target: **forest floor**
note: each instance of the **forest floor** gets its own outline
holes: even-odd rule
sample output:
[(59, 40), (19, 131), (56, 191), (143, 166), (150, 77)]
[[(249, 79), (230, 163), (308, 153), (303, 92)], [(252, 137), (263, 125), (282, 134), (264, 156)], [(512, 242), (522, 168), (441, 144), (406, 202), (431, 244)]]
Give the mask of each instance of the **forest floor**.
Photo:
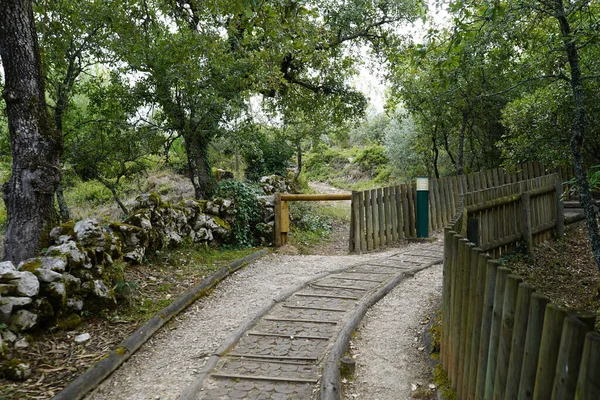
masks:
[(600, 333), (600, 273), (592, 254), (585, 221), (581, 221), (567, 227), (564, 239), (557, 241), (550, 241), (539, 244), (534, 250), (533, 259), (523, 254), (517, 253), (507, 257), (507, 264), (513, 272), (523, 277), (525, 281), (533, 285), (537, 290), (550, 298), (554, 302), (568, 309), (574, 309), (592, 312), (597, 314), (596, 329)]

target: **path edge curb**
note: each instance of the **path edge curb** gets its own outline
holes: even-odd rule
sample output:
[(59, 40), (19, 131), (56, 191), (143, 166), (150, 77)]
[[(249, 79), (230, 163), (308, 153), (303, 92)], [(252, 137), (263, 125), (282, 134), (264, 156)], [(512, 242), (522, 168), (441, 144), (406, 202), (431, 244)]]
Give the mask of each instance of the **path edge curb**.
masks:
[(321, 400), (339, 400), (341, 397), (341, 377), (339, 369), (339, 361), (344, 355), (348, 347), (352, 333), (355, 331), (368, 309), (384, 297), (407, 277), (415, 276), (414, 274), (432, 266), (443, 263), (443, 257), (428, 264), (405, 271), (401, 273), (367, 299), (363, 299), (348, 319), (348, 323), (342, 328), (329, 353), (323, 369), (321, 380), (319, 398)]
[(52, 400), (79, 400), (93, 390), (116, 370), (164, 325), (212, 289), (221, 281), (233, 273), (239, 270), (251, 262), (270, 253), (268, 248), (264, 248), (232, 262), (224, 266), (176, 299), (171, 304), (160, 311), (143, 325), (139, 327), (113, 350), (109, 352), (106, 356), (80, 375), (55, 396)]

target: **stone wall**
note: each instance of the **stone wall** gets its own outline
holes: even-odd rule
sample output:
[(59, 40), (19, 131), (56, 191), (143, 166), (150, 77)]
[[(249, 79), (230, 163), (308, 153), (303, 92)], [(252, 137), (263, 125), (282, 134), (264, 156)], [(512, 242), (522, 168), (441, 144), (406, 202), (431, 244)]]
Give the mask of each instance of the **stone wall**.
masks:
[[(79, 323), (81, 312), (87, 309), (100, 309), (116, 304), (116, 298), (112, 284), (122, 271), (115, 261), (121, 260), (127, 263), (141, 263), (145, 256), (164, 248), (175, 247), (185, 240), (201, 244), (225, 242), (235, 217), (234, 204), (228, 199), (219, 198), (209, 201), (185, 200), (174, 206), (163, 202), (158, 194), (152, 193), (139, 196), (132, 208), (132, 215), (121, 223), (101, 224), (93, 218), (61, 225), (50, 232), (51, 245), (41, 256), (23, 261), (16, 266), (10, 261), (0, 263), (0, 324), (5, 324), (0, 340), (0, 359), (8, 344), (15, 345), (22, 333), (37, 328), (59, 327), (67, 329)], [(282, 177), (266, 177), (260, 181), (266, 196), (258, 198), (264, 220), (260, 228), (260, 242), (267, 246), (272, 240), (274, 191), (286, 191), (288, 186)]]

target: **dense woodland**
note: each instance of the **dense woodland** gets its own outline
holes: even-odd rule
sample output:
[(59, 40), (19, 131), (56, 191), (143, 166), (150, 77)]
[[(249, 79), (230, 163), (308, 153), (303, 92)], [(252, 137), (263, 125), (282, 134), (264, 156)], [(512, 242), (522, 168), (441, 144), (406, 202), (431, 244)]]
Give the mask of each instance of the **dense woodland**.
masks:
[[(406, 181), (423, 174), (435, 177), (541, 160), (549, 167), (575, 165), (577, 190), (586, 212), (587, 227), (596, 260), (600, 266), (600, 237), (592, 192), (600, 180), (600, 105), (598, 98), (600, 79), (599, 3), (582, 0), (453, 1), (436, 4), (413, 0), (240, 0), (236, 1), (154, 0), (84, 1), (58, 0), (2, 0), (0, 18), (0, 52), (3, 68), (0, 137), (6, 234), (4, 260), (20, 261), (43, 249), (49, 228), (68, 219), (78, 197), (115, 202), (125, 216), (129, 211), (124, 197), (149, 172), (164, 168), (189, 178), (196, 199), (209, 199), (219, 190), (214, 171), (216, 167), (232, 171), (237, 180), (250, 182), (268, 174), (286, 174), (291, 167), (297, 180), (327, 180), (336, 185), (381, 185), (395, 181)], [(352, 84), (361, 68), (383, 77), (387, 90), (385, 113), (369, 113), (368, 98)], [(419, 21), (418, 35), (406, 33), (413, 22)], [(436, 12), (446, 16), (437, 26), (431, 16)]]

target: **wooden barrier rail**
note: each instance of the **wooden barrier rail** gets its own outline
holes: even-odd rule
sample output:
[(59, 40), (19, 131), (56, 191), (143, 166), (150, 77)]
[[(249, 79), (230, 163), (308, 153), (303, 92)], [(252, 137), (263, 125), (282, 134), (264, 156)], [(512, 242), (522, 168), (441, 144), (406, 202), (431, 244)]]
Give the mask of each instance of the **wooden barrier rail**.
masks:
[(351, 194), (297, 194), (275, 193), (275, 204), (274, 208), (275, 214), (274, 228), (275, 236), (275, 246), (280, 247), (287, 244), (290, 224), (289, 223), (289, 201), (328, 201), (351, 200)]
[[(442, 308), (441, 362), (459, 399), (563, 399), (596, 400), (600, 398), (600, 334), (593, 332), (595, 313), (568, 311), (553, 303), (491, 257), (484, 249), (495, 250), (491, 247), (497, 240), (504, 240), (506, 245), (525, 240), (533, 244), (549, 238), (548, 229), (553, 229), (560, 236), (564, 227), (561, 206), (562, 181), (554, 174), (518, 185), (528, 189), (521, 193), (510, 193), (510, 187), (496, 188), (485, 193), (468, 193), (463, 198), (464, 205), (444, 231), (444, 266)], [(478, 215), (480, 248), (465, 238), (468, 214)], [(507, 228), (498, 225), (512, 219), (515, 223)]]
[(562, 185), (557, 174), (550, 174), (545, 176), (475, 192), (468, 193), (463, 196), (464, 210), (467, 220), (467, 231), (465, 236), (483, 250), (490, 253), (495, 259), (514, 251), (517, 241), (523, 241), (530, 253), (534, 245), (551, 237), (551, 230), (556, 228), (556, 236), (562, 237), (564, 230), (564, 220), (562, 190)]

